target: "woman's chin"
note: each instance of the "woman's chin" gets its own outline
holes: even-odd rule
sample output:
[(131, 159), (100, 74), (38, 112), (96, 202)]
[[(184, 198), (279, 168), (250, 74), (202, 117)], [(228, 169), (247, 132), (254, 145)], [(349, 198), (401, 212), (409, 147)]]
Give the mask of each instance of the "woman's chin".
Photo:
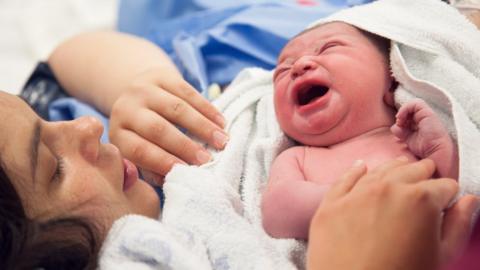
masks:
[(133, 213), (136, 214), (146, 216), (151, 218), (158, 219), (161, 211), (160, 204), (160, 198), (154, 188), (149, 184), (142, 180), (138, 179), (138, 181), (125, 192), (128, 199)]

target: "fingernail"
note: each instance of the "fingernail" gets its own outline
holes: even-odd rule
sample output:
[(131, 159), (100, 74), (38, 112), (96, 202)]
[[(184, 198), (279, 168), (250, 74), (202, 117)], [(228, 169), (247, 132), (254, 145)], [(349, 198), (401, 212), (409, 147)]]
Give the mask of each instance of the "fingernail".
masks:
[(211, 160), (211, 156), (207, 151), (203, 150), (199, 150), (196, 154), (197, 161), (201, 164), (203, 164), (209, 162)]
[(174, 162), (174, 166), (175, 164), (188, 165), (187, 163), (181, 160), (177, 160)]
[(223, 129), (225, 126), (226, 122), (224, 117), (222, 117), (224, 116), (220, 114), (215, 117), (215, 122), (221, 126)]
[(353, 163), (353, 167), (357, 167), (362, 166), (364, 165), (364, 161), (362, 160), (357, 160)]
[(219, 148), (223, 148), (227, 142), (229, 138), (226, 134), (218, 130), (214, 132), (213, 135), (215, 145)]

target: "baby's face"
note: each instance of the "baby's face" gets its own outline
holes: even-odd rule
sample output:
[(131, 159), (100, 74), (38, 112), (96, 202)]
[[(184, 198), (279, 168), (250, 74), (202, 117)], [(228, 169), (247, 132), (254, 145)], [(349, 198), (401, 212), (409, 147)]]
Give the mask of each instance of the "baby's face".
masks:
[(280, 54), (277, 67), (274, 74), (275, 99), (275, 107), (278, 120), (283, 130), (290, 136), (303, 144), (319, 146), (324, 146), (333, 144), (361, 134), (376, 127), (390, 125), (393, 118), (392, 109), (383, 102), (385, 94), (389, 92), (391, 81), (388, 62), (383, 54), (365, 34), (348, 24), (335, 22), (315, 28), (298, 36), (289, 42)]

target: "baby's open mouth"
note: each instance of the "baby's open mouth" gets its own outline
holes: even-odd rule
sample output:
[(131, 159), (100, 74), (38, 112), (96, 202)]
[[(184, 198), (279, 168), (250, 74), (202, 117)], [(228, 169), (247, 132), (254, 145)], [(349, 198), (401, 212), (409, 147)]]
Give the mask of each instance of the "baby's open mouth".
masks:
[(325, 86), (321, 85), (311, 85), (301, 89), (298, 93), (297, 99), (300, 106), (306, 105), (323, 96), (328, 92), (329, 88)]

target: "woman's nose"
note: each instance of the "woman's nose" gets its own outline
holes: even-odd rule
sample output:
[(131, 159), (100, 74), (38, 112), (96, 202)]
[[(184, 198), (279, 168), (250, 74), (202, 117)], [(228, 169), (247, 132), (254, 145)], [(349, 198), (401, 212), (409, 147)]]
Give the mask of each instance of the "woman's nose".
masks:
[(297, 78), (297, 77), (301, 76), (310, 70), (316, 69), (318, 65), (314, 60), (313, 62), (312, 56), (307, 55), (301, 57), (296, 60), (292, 67), (292, 72), (291, 74), (293, 78)]
[(103, 126), (101, 122), (97, 118), (93, 117), (81, 117), (71, 122), (74, 127), (74, 131), (78, 139), (79, 147), (81, 153), (86, 159), (90, 161), (94, 161), (97, 159), (100, 145), (100, 138), (103, 132)]

